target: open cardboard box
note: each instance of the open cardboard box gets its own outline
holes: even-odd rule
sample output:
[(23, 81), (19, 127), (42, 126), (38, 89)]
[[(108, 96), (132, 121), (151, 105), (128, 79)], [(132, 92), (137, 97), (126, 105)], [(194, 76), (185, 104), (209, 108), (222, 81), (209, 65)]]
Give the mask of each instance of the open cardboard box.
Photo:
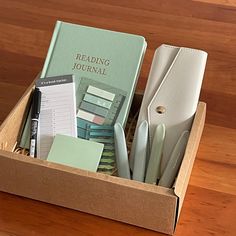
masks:
[(203, 129), (205, 120), (206, 108), (206, 103), (199, 102), (183, 161), (176, 180), (175, 187), (171, 189), (120, 178), (99, 173), (95, 173), (50, 162), (43, 160), (31, 158), (21, 154), (17, 154), (12, 152), (21, 132), (23, 122), (25, 118), (25, 112), (28, 108), (28, 103), (33, 85), (28, 89), (0, 127), (0, 191), (6, 192), (73, 209), (138, 226), (168, 234), (173, 234), (179, 217), (190, 176)]

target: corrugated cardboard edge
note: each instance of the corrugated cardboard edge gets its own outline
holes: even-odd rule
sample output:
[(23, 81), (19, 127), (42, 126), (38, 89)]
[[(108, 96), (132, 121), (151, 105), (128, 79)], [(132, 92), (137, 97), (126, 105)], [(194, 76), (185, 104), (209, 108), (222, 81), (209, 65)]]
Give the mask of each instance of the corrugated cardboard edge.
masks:
[(206, 103), (202, 102), (199, 102), (193, 123), (191, 130), (190, 136), (188, 141), (184, 157), (178, 175), (175, 185), (174, 192), (179, 199), (177, 216), (176, 222), (178, 220), (184, 199), (188, 184), (192, 170), (192, 169), (197, 152), (200, 141), (204, 126), (206, 114)]
[(158, 231), (169, 234), (173, 234), (176, 210), (177, 199), (172, 190), (121, 178), (82, 170), (62, 165), (28, 157), (6, 151), (0, 150), (0, 190), (6, 192), (58, 205), (115, 220)]

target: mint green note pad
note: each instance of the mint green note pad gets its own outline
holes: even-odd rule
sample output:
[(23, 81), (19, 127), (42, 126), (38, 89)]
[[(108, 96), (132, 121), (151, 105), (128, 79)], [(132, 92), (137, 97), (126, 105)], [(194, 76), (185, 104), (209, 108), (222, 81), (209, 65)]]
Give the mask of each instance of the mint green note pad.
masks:
[(47, 160), (53, 162), (70, 166), (82, 169), (91, 171), (96, 172), (98, 167), (104, 146), (104, 144), (78, 138), (76, 138), (64, 135), (57, 134), (55, 137), (49, 153)]

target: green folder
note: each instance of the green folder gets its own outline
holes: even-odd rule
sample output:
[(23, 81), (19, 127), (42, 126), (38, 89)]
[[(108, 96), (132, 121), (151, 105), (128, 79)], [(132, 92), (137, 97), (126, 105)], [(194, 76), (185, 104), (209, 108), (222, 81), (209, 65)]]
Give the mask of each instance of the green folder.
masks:
[(104, 144), (78, 138), (76, 138), (64, 135), (57, 134), (55, 137), (48, 156), (47, 160), (53, 162), (70, 166), (82, 169), (91, 171), (96, 172), (103, 150)]

